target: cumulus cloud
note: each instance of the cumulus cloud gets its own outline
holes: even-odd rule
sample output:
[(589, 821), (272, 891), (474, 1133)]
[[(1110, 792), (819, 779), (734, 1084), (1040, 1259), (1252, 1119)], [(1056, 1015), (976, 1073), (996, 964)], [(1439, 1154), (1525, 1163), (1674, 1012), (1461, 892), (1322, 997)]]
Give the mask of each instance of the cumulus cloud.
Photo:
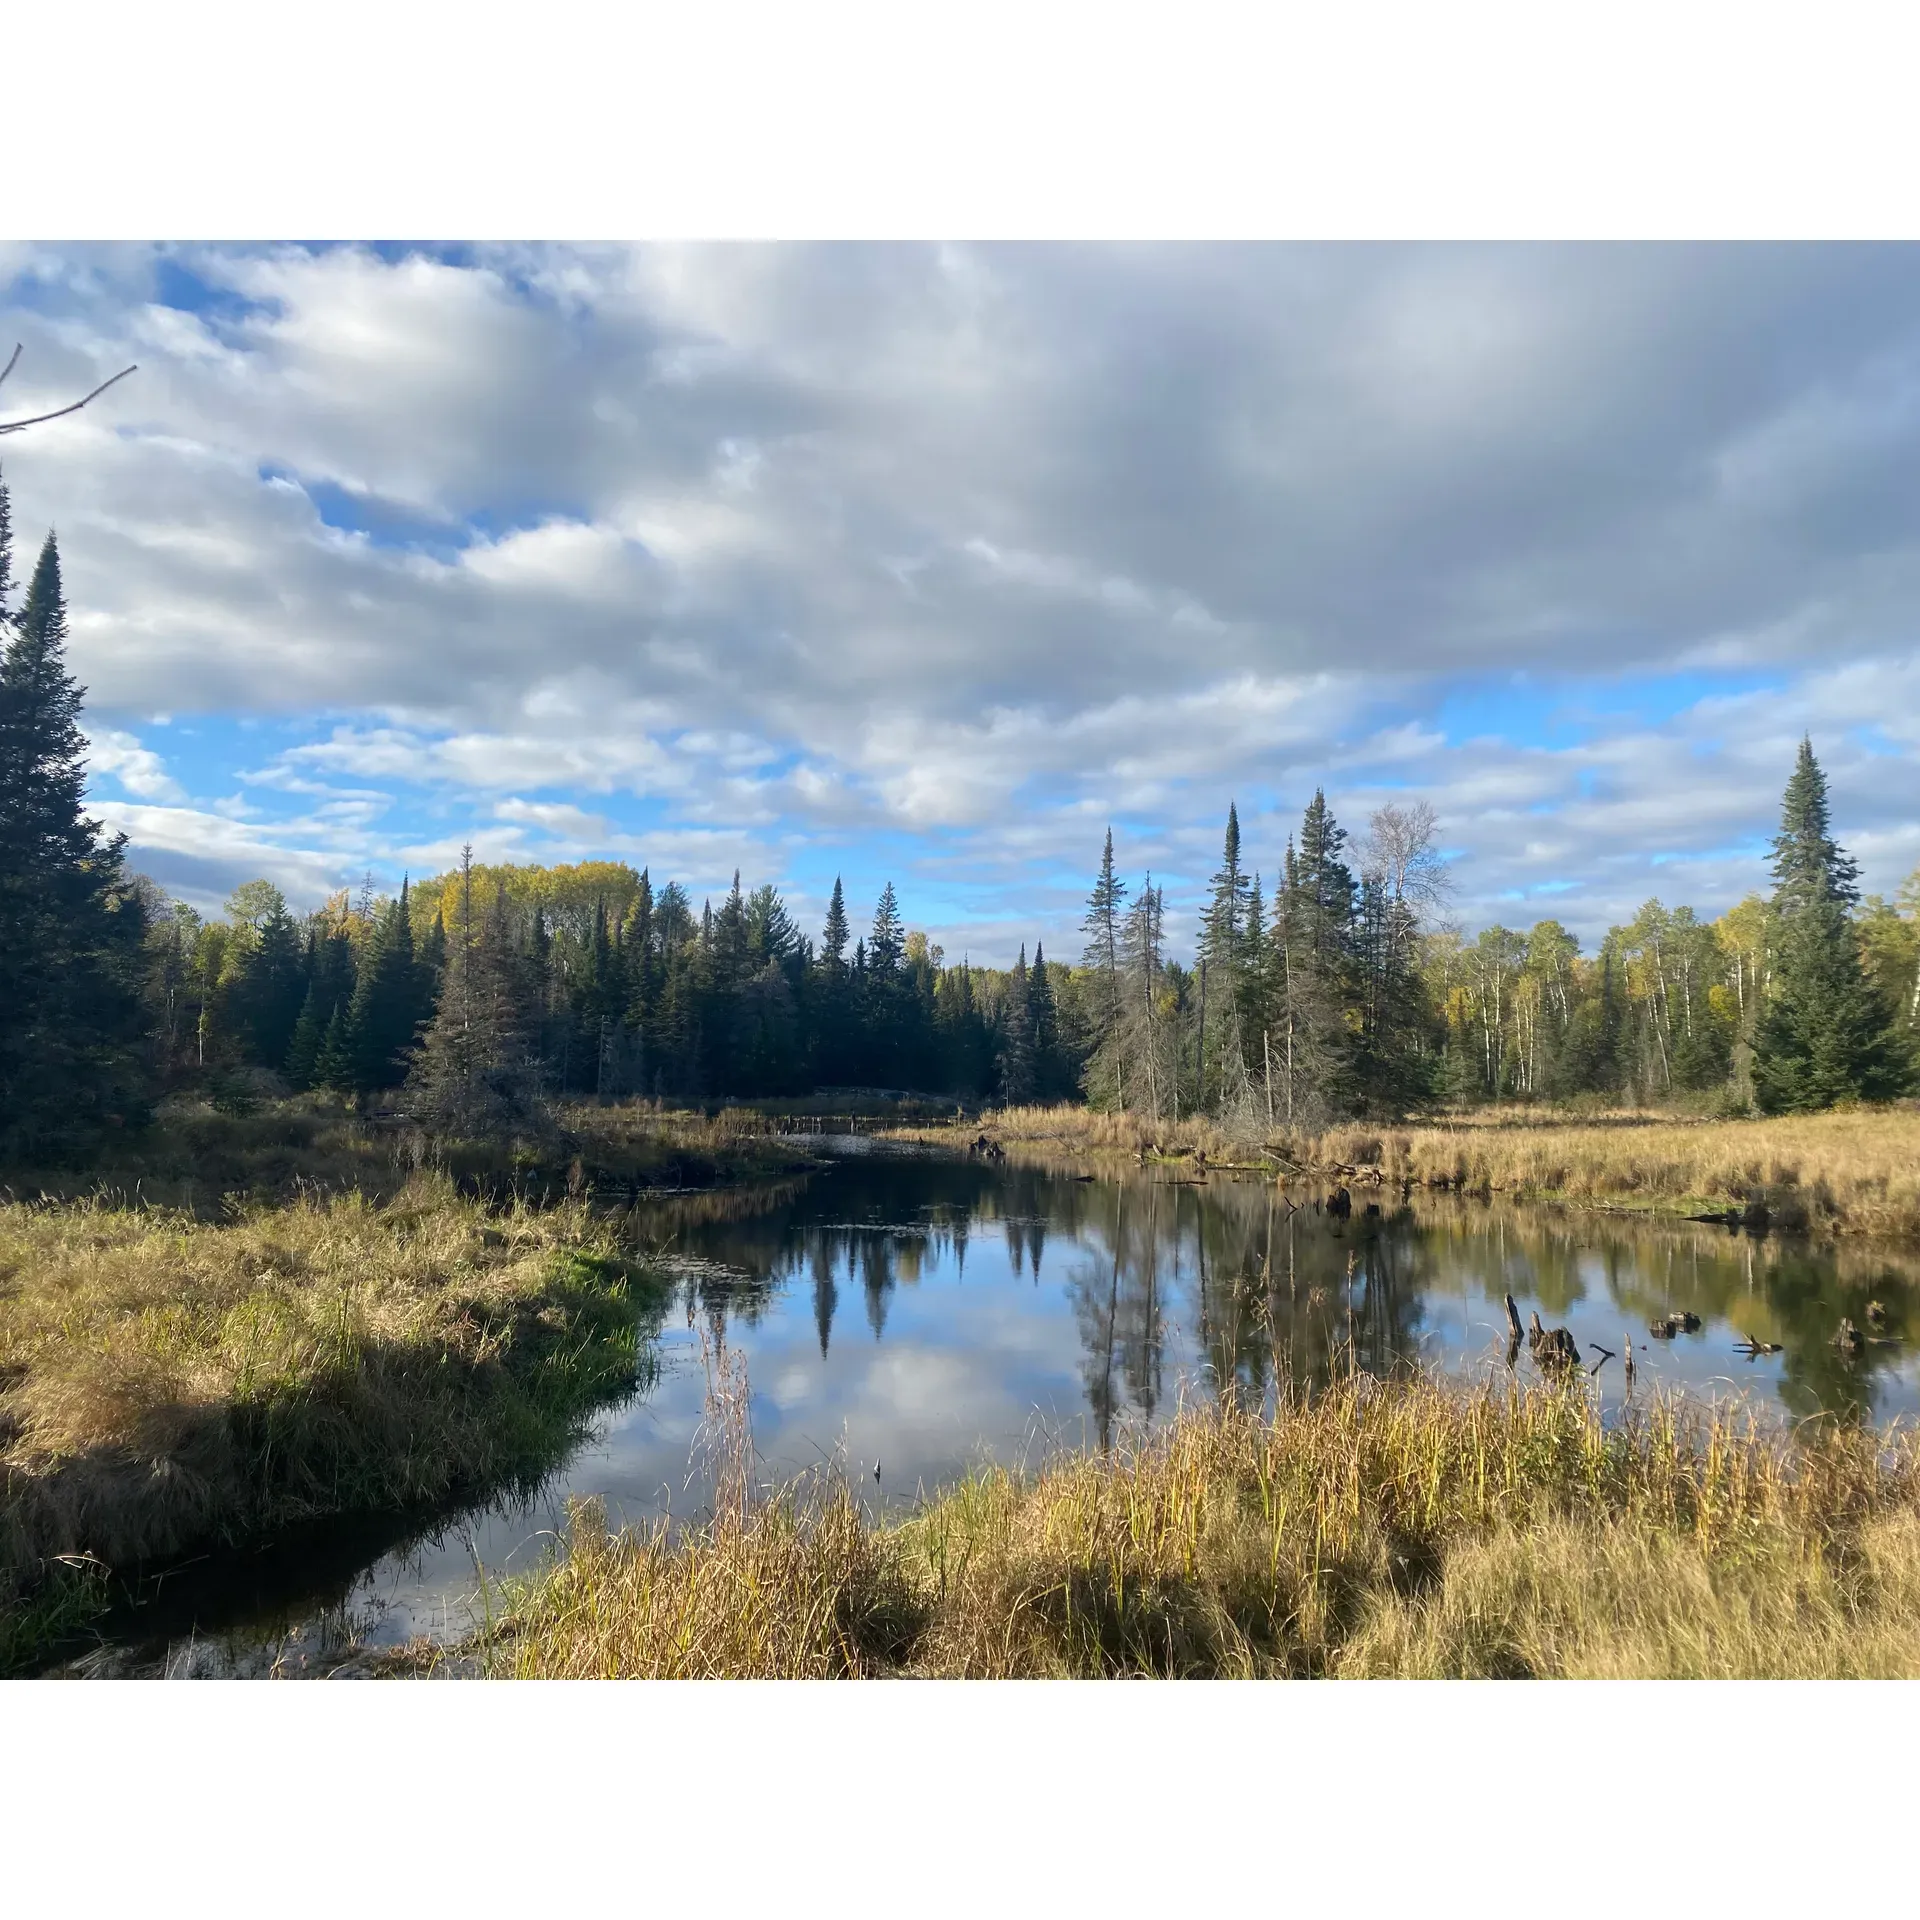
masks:
[[(457, 846), (714, 855), (816, 895), (830, 860), (927, 888), (926, 918), (953, 932), (1022, 915), (1063, 941), (1109, 818), (1131, 864), (1190, 886), (1210, 872), (1231, 794), (1270, 868), (1315, 784), (1350, 818), (1413, 789), (1434, 799), (1458, 861), (1463, 913), (1517, 917), (1543, 900), (1589, 935), (1660, 885), (1717, 907), (1762, 878), (1760, 855), (1798, 728), (1813, 726), (1849, 833), (1881, 886), (1912, 858), (1920, 544), (1909, 512), (1920, 455), (1920, 256), (1905, 248), (719, 247), (418, 250), (127, 247), (16, 251), (0, 299), (23, 355), (21, 401), (63, 393), (128, 357), (143, 369), (100, 408), (7, 448), (17, 522), (59, 525), (99, 774), (142, 803), (136, 842), (176, 861), (248, 858), (205, 824), (237, 785), (262, 813), (248, 845), (312, 882)], [(268, 721), (299, 734), (189, 772), (140, 738), (153, 711)], [(1490, 698), (1485, 724), (1446, 716), (1462, 688)]]

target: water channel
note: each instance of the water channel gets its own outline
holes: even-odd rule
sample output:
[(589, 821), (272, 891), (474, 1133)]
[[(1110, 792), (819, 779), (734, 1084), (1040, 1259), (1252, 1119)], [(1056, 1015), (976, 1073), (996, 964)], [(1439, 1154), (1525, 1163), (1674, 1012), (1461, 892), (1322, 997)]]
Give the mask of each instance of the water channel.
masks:
[[(1162, 1168), (1094, 1178), (1073, 1167), (993, 1164), (855, 1139), (821, 1171), (772, 1184), (642, 1202), (632, 1230), (672, 1276), (645, 1388), (598, 1419), (591, 1437), (535, 1494), (455, 1517), (421, 1537), (336, 1529), (182, 1575), (88, 1663), (97, 1671), (262, 1672), (274, 1662), (325, 1666), (339, 1648), (465, 1635), (482, 1617), (482, 1582), (539, 1566), (572, 1497), (599, 1496), (614, 1523), (701, 1515), (704, 1493), (696, 1461), (708, 1386), (702, 1347), (744, 1356), (762, 1476), (782, 1479), (835, 1459), (874, 1508), (909, 1502), (986, 1459), (1034, 1461), (1052, 1447), (1108, 1445), (1232, 1379), (1243, 1397), (1270, 1397), (1276, 1377), (1319, 1382), (1351, 1364), (1381, 1375), (1419, 1363), (1470, 1376), (1506, 1367), (1505, 1295), (1575, 1335), (1608, 1415), (1620, 1409), (1627, 1335), (1638, 1359), (1637, 1393), (1739, 1394), (1780, 1418), (1891, 1422), (1920, 1414), (1920, 1259), (1894, 1251), (1599, 1214), (1452, 1199), (1396, 1201), (1338, 1221), (1257, 1179), (1180, 1182)], [(1883, 1323), (1857, 1358), (1831, 1344), (1843, 1316), (1865, 1328), (1872, 1300)], [(1682, 1310), (1699, 1316), (1699, 1331), (1650, 1341), (1648, 1321)], [(1735, 1345), (1748, 1336), (1780, 1345), (1780, 1354), (1745, 1359)]]

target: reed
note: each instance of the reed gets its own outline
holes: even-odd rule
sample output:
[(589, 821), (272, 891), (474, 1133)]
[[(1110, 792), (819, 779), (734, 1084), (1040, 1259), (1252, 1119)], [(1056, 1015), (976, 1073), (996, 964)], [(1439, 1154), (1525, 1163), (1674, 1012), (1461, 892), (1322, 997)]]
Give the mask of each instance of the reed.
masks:
[(1275, 1418), (1231, 1406), (1185, 1408), (1167, 1428), (1109, 1455), (1060, 1454), (1031, 1474), (986, 1468), (902, 1520), (878, 1522), (831, 1476), (724, 1502), (706, 1527), (609, 1534), (597, 1509), (576, 1512), (564, 1558), (514, 1595), (507, 1617), (477, 1653), (480, 1671), (519, 1676), (1650, 1676), (1920, 1675), (1920, 1458), (1910, 1440), (1823, 1429), (1792, 1434), (1735, 1408), (1657, 1401), (1612, 1430), (1580, 1388), (1467, 1388), (1431, 1377), (1386, 1384), (1355, 1377), (1312, 1400), (1285, 1398)]
[(76, 1575), (94, 1583), (141, 1560), (257, 1537), (296, 1521), (357, 1511), (422, 1510), (550, 1464), (582, 1431), (590, 1408), (634, 1384), (649, 1281), (580, 1205), (489, 1214), (438, 1177), (419, 1176), (384, 1205), (353, 1194), (237, 1208), (218, 1224), (180, 1212), (81, 1204), (0, 1206), (0, 1634), (16, 1663), (69, 1615)]

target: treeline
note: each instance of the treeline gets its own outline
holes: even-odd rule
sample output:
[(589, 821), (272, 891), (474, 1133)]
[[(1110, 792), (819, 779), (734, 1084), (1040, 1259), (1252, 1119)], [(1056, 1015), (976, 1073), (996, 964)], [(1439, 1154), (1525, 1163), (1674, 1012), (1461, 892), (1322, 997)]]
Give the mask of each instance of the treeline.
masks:
[(1786, 791), (1772, 888), (1712, 922), (1653, 901), (1588, 956), (1557, 921), (1465, 937), (1443, 919), (1447, 878), (1429, 806), (1382, 807), (1355, 845), (1317, 792), (1266, 880), (1247, 858), (1232, 805), (1190, 965), (1166, 952), (1164, 890), (1120, 877), (1109, 832), (1073, 964), (1024, 947), (1011, 970), (955, 964), (904, 922), (890, 882), (857, 930), (838, 881), (817, 936), (801, 929), (775, 887), (733, 888), (717, 905), (620, 863), (463, 868), (379, 898), (370, 884), (300, 918), (267, 880), (250, 881), (210, 920), (126, 869), (123, 843), (85, 818), (81, 692), (65, 668), (66, 619), (56, 542), (49, 536), (16, 613), (6, 491), (0, 486), (0, 1153), (15, 1160), (82, 1152), (113, 1127), (139, 1124), (158, 1095), (187, 1087), (234, 1106), (283, 1090), (319, 1089), (458, 1132), (522, 1123), (558, 1099), (790, 1097), (833, 1086), (1016, 1103), (1080, 1099), (1161, 1120), (1204, 1111), (1244, 1127), (1317, 1127), (1342, 1116), (1500, 1099), (1719, 1100), (1730, 1110), (1803, 1110), (1910, 1088), (1920, 1041), (1920, 875), (1892, 902), (1858, 899), (1857, 869), (1832, 838), (1824, 778), (1806, 742)]

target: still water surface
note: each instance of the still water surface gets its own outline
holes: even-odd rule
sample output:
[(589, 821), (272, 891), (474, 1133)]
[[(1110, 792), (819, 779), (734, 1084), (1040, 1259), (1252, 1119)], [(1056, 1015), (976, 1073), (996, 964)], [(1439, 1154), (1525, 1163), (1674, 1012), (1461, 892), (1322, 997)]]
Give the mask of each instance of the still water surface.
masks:
[[(1397, 1205), (1339, 1222), (1257, 1180), (1179, 1184), (1156, 1173), (1114, 1178), (880, 1148), (860, 1139), (824, 1171), (777, 1184), (646, 1203), (634, 1228), (672, 1273), (650, 1385), (599, 1420), (592, 1437), (533, 1499), (461, 1516), (425, 1540), (325, 1535), (181, 1587), (146, 1655), (173, 1671), (257, 1671), (277, 1654), (324, 1665), (349, 1630), (364, 1645), (467, 1633), (481, 1616), (479, 1565), (493, 1577), (539, 1566), (570, 1497), (600, 1496), (614, 1522), (700, 1516), (704, 1489), (695, 1462), (707, 1395), (702, 1343), (744, 1356), (763, 1475), (781, 1479), (835, 1457), (874, 1507), (906, 1502), (986, 1459), (1034, 1459), (1055, 1444), (1098, 1446), (1155, 1423), (1230, 1377), (1243, 1397), (1267, 1397), (1277, 1376), (1318, 1381), (1353, 1363), (1379, 1375), (1419, 1362), (1469, 1375), (1506, 1366), (1505, 1294), (1573, 1332), (1589, 1362), (1607, 1412), (1620, 1408), (1626, 1336), (1633, 1336), (1640, 1397), (1663, 1387), (1746, 1396), (1790, 1419), (1816, 1414), (1883, 1423), (1920, 1413), (1920, 1261), (1896, 1253), (1733, 1234), (1721, 1229), (1457, 1201)], [(1865, 1327), (1870, 1299), (1885, 1307), (1886, 1333), (1850, 1362), (1830, 1342), (1842, 1315)], [(1647, 1322), (1685, 1308), (1701, 1316), (1701, 1331), (1657, 1344)], [(1734, 1350), (1744, 1335), (1781, 1343), (1783, 1354), (1749, 1361)]]

